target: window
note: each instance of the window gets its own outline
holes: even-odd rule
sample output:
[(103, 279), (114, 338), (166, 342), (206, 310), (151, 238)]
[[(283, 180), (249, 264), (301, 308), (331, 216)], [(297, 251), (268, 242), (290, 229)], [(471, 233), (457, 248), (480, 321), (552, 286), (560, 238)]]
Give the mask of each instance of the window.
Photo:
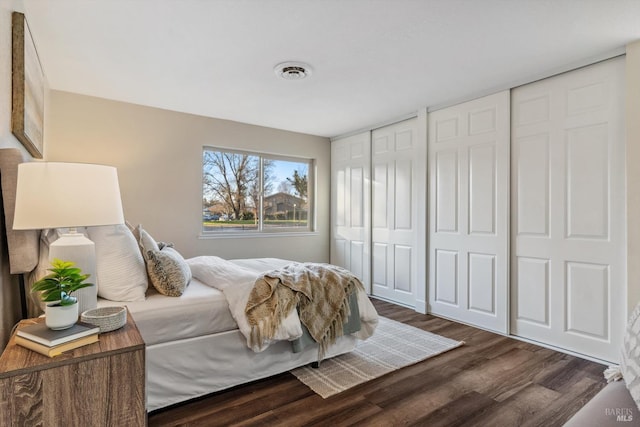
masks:
[(203, 210), (202, 215), (203, 233), (255, 232), (290, 232), (311, 231), (313, 208), (312, 179), (313, 159), (298, 159), (205, 147), (203, 151)]

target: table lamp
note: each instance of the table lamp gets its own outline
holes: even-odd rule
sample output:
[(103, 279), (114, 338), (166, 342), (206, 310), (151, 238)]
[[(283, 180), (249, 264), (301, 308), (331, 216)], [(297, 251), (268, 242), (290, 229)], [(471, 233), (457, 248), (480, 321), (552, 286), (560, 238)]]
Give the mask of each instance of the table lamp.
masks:
[(13, 226), (15, 230), (69, 228), (67, 232), (49, 246), (49, 262), (55, 258), (67, 261), (72, 261), (86, 274), (90, 274), (88, 281), (96, 285), (82, 289), (74, 293), (78, 300), (80, 313), (97, 306), (97, 282), (95, 244), (83, 234), (77, 232), (77, 227), (122, 224), (124, 220), (116, 167), (92, 164), (52, 162), (29, 162), (18, 165), (15, 211)]

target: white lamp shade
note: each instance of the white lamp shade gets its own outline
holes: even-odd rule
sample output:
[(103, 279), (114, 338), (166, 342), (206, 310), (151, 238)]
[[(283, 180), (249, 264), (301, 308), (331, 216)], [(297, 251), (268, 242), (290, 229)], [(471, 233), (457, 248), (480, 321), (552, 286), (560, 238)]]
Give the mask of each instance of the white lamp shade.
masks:
[(18, 230), (108, 225), (124, 223), (124, 219), (116, 167), (91, 164), (48, 162), (29, 162), (18, 165), (15, 211), (13, 229)]

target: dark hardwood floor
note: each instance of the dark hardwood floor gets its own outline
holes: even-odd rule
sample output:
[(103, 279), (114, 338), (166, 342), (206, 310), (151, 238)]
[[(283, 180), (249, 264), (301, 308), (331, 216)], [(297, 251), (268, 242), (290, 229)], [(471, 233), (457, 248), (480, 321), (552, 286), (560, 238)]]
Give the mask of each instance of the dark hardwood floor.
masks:
[(221, 392), (168, 409), (156, 411), (148, 416), (149, 426), (225, 426), (229, 425), (246, 426), (398, 426), (403, 425), (434, 426), (561, 426), (605, 385), (602, 373), (606, 366), (544, 348), (429, 315), (418, 314), (412, 310), (374, 299), (374, 304), (381, 315), (449, 338), (466, 341), (464, 346), (427, 360), (391, 373), (326, 399), (321, 398), (288, 373)]

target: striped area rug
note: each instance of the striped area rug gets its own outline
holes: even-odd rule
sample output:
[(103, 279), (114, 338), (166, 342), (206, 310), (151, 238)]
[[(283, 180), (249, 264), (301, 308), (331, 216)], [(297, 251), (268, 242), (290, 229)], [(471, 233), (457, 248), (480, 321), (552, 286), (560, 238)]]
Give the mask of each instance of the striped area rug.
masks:
[(393, 371), (429, 358), (463, 345), (465, 342), (452, 340), (384, 317), (380, 317), (378, 326), (372, 337), (365, 341), (360, 341), (354, 351), (323, 361), (318, 369), (305, 366), (291, 371), (298, 379), (322, 397), (326, 398), (355, 386)]

